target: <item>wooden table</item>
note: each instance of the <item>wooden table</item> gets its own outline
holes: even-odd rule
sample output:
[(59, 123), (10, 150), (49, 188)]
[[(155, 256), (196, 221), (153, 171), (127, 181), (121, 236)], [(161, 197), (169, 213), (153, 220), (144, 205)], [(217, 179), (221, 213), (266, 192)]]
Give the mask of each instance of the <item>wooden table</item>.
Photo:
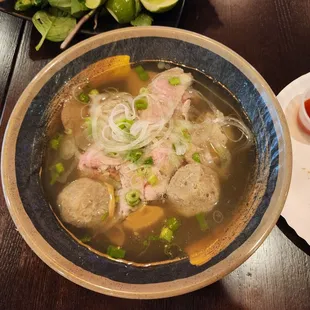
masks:
[[(0, 192), (0, 309), (127, 309), (231, 309), (310, 309), (310, 247), (287, 226), (282, 218), (264, 243), (252, 257), (236, 270), (222, 280), (210, 286), (187, 295), (168, 299), (151, 301), (140, 301), (124, 300), (105, 296), (89, 291), (70, 282), (49, 268), (30, 250), (17, 231), (8, 213), (2, 192)], [(237, 52), (252, 64), (264, 77), (276, 93), (297, 77), (310, 71), (310, 0), (261, 0), (257, 1), (233, 0), (188, 0), (186, 6), (180, 27), (201, 33), (220, 41)], [(0, 103), (1, 121), (0, 136), (2, 140), (7, 121), (18, 98), (29, 82), (56, 52), (52, 44), (47, 44), (40, 53), (34, 53), (34, 45), (39, 39), (38, 35), (33, 33), (31, 24), (5, 14), (0, 13)]]

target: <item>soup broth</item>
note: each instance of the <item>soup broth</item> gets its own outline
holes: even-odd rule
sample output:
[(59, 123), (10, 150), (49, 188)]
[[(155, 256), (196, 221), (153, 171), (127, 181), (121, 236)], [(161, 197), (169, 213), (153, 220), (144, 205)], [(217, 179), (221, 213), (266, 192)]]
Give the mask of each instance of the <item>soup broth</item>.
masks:
[(237, 99), (219, 83), (195, 70), (166, 63), (148, 61), (112, 70), (109, 75), (99, 75), (85, 83), (75, 86), (71, 95), (64, 99), (64, 105), (61, 112), (53, 118), (42, 170), (42, 182), (48, 201), (60, 221), (80, 242), (112, 258), (143, 264), (155, 263), (188, 256), (192, 245), (203, 238), (206, 247), (222, 236), (238, 208), (244, 201), (246, 193), (250, 190), (250, 179), (254, 171), (256, 156), (255, 145), (247, 119)]

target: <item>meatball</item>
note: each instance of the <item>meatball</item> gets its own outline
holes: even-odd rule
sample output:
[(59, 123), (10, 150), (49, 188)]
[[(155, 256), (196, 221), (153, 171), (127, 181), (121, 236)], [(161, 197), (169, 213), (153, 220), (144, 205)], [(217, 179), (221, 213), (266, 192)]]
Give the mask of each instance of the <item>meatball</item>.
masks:
[(80, 228), (93, 228), (102, 222), (102, 216), (108, 212), (110, 198), (108, 190), (103, 184), (88, 178), (80, 178), (66, 186), (60, 193), (57, 198), (61, 219), (65, 222)]
[(180, 168), (175, 174), (170, 181), (167, 191), (168, 198), (172, 206), (177, 212), (186, 217), (191, 217), (201, 212), (207, 212), (212, 210), (213, 206), (218, 202), (220, 193), (220, 184), (218, 176), (215, 171), (208, 167), (196, 163), (194, 164), (189, 164)]

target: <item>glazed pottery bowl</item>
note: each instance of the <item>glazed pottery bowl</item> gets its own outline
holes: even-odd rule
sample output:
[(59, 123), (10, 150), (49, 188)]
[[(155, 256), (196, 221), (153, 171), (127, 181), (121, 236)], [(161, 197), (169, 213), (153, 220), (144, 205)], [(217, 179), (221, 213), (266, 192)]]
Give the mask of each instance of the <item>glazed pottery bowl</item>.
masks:
[[(60, 274), (80, 285), (98, 292), (119, 297), (143, 299), (160, 298), (178, 295), (195, 290), (219, 280), (244, 262), (259, 246), (267, 236), (276, 223), (284, 204), (288, 190), (291, 176), (291, 146), (286, 122), (276, 98), (268, 85), (253, 67), (230, 49), (206, 37), (183, 30), (160, 27), (143, 27), (116, 30), (93, 37), (80, 43), (61, 54), (46, 66), (31, 82), (18, 101), (8, 124), (4, 140), (2, 154), (2, 182), (9, 211), (20, 233), (31, 248), (43, 261)], [(79, 75), (83, 70), (101, 60), (115, 55), (129, 55), (132, 62), (147, 60), (165, 60), (196, 69), (218, 81), (236, 96), (248, 118), (256, 140), (257, 150), (257, 166), (252, 179), (253, 185), (244, 205), (239, 208), (233, 220), (221, 238), (205, 250), (206, 262), (199, 266), (194, 266), (186, 259), (150, 266), (127, 265), (121, 262), (111, 260), (92, 251), (75, 240), (60, 224), (45, 198), (40, 181), (40, 169), (42, 162), (44, 140), (50, 117), (51, 101), (67, 82)]]

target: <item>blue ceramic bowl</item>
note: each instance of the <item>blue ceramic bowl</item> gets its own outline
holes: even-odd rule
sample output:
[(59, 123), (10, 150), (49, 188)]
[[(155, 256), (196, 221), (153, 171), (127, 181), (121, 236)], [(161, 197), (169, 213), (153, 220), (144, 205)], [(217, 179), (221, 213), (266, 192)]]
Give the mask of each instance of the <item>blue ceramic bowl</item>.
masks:
[[(282, 210), (288, 190), (291, 176), (291, 147), (287, 126), (282, 112), (276, 98), (267, 83), (245, 60), (226, 47), (210, 39), (187, 31), (160, 27), (142, 27), (122, 29), (102, 34), (84, 41), (61, 54), (45, 67), (32, 81), (22, 95), (13, 112), (6, 131), (2, 154), (2, 181), (8, 207), (15, 224), (27, 243), (43, 261), (62, 275), (80, 285), (105, 294), (129, 298), (159, 298), (182, 294), (210, 284), (226, 275), (246, 260), (260, 245), (274, 226)], [(223, 236), (202, 254), (209, 257), (207, 262), (200, 266), (192, 266), (187, 259), (150, 266), (127, 265), (121, 262), (113, 261), (89, 249), (73, 239), (56, 218), (44, 196), (39, 175), (42, 163), (43, 147), (49, 119), (54, 108), (50, 104), (56, 93), (60, 91), (66, 83), (80, 74), (86, 68), (102, 59), (117, 55), (129, 55), (132, 62), (147, 60), (166, 60), (194, 68), (212, 77), (221, 83), (237, 97), (250, 121), (257, 145), (257, 165), (253, 179), (253, 189)]]

